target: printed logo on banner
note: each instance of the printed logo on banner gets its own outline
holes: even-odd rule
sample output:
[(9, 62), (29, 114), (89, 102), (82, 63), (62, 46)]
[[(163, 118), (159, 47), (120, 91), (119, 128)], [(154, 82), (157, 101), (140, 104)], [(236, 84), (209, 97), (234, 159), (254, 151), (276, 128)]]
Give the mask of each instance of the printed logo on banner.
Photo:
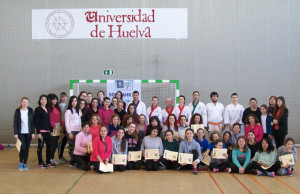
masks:
[(133, 81), (131, 80), (125, 80), (127, 81), (121, 80), (116, 80), (115, 83), (115, 88), (116, 90), (125, 91), (132, 91), (133, 89)]
[(49, 14), (46, 20), (45, 25), (47, 32), (52, 36), (56, 38), (63, 38), (67, 36), (73, 31), (74, 27), (74, 19), (72, 15), (68, 12), (64, 10), (55, 10)]

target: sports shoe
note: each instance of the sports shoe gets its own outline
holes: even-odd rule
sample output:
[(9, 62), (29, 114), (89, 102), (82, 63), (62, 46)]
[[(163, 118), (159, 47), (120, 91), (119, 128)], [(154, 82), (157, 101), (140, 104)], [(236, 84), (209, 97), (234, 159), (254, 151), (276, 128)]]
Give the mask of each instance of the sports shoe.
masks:
[(23, 171), (23, 164), (21, 163), (20, 162), (18, 167), (19, 171)]
[(198, 173), (198, 168), (196, 167), (194, 167), (193, 170), (194, 175), (197, 175)]
[(59, 162), (69, 162), (63, 157), (61, 158), (59, 158)]
[(59, 165), (58, 164), (54, 159), (50, 159), (50, 162), (55, 165)]
[(28, 170), (28, 168), (26, 164), (23, 164), (23, 170)]
[(228, 172), (229, 170), (228, 166), (223, 172)]
[(290, 176), (292, 176), (292, 170), (290, 169), (287, 170), (287, 175)]
[(209, 169), (205, 166), (200, 166), (199, 169), (199, 171), (207, 171)]
[(274, 178), (275, 177), (275, 173), (273, 172), (267, 172), (267, 175), (270, 177)]
[(230, 168), (229, 167), (227, 172), (230, 173), (231, 173), (232, 169)]
[(39, 165), (38, 168), (44, 169), (48, 167), (43, 163)]
[(262, 176), (264, 174), (262, 172), (257, 170), (257, 176)]
[(215, 168), (213, 169), (213, 173), (218, 173), (219, 171), (219, 169)]
[(50, 163), (45, 165), (48, 167), (52, 167), (53, 168), (57, 165)]

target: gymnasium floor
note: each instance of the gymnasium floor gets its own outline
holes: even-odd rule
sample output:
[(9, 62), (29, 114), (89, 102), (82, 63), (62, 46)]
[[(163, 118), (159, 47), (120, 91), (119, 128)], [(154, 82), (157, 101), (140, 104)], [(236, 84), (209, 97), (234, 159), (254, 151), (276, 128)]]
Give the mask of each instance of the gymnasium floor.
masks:
[[(18, 164), (18, 153), (15, 148), (0, 150), (0, 193), (6, 194), (13, 193), (93, 193), (128, 193), (132, 194), (137, 193), (150, 194), (163, 193), (213, 193), (300, 193), (300, 164), (295, 165), (295, 170), (292, 177), (282, 177), (270, 178), (264, 176), (260, 177), (253, 175), (245, 175), (222, 173), (214, 174), (210, 172), (201, 172), (197, 175), (193, 175), (191, 171), (177, 171), (161, 170), (157, 172), (148, 172), (144, 169), (136, 171), (115, 172), (110, 174), (97, 174), (93, 172), (84, 172), (78, 169), (69, 167), (67, 163), (62, 163), (55, 168), (43, 169), (37, 169), (37, 162), (36, 149), (34, 146), (30, 151), (29, 159), (28, 163), (29, 171), (19, 172), (17, 168)], [(67, 151), (64, 156), (68, 156)]]

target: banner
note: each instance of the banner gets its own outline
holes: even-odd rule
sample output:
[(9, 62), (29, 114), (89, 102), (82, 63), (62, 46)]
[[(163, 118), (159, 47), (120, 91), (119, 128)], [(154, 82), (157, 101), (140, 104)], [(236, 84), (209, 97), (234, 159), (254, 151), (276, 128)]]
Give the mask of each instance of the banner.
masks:
[(130, 38), (145, 38), (149, 39), (154, 38), (174, 38), (179, 39), (184, 38), (188, 38), (188, 12), (187, 8), (117, 8), (97, 9), (94, 8), (90, 9), (32, 9), (32, 39), (92, 39), (115, 38), (129, 39)]
[[(114, 97), (116, 92), (121, 91), (123, 95), (123, 101), (125, 101), (127, 105), (128, 103), (133, 101), (132, 94), (133, 91), (138, 91), (139, 93), (139, 100), (141, 100), (141, 80), (107, 80), (107, 96), (111, 99)], [(124, 108), (126, 108), (125, 106)]]

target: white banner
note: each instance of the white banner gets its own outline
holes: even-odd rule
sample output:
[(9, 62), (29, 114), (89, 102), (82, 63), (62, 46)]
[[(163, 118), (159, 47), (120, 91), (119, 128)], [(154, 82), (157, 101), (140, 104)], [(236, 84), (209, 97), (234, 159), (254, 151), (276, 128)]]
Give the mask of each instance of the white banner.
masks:
[(188, 38), (188, 12), (187, 8), (118, 8), (96, 9), (90, 9), (32, 9), (32, 39), (92, 39), (115, 38), (129, 39), (130, 38), (174, 38), (179, 39), (184, 38)]
[[(132, 94), (133, 91), (138, 91), (140, 95), (139, 96), (140, 101), (141, 99), (141, 80), (107, 80), (107, 96), (111, 99), (114, 97), (116, 92), (121, 91), (123, 95), (123, 101), (125, 101), (127, 105), (128, 103), (133, 101)], [(126, 108), (125, 106), (124, 108)]]

